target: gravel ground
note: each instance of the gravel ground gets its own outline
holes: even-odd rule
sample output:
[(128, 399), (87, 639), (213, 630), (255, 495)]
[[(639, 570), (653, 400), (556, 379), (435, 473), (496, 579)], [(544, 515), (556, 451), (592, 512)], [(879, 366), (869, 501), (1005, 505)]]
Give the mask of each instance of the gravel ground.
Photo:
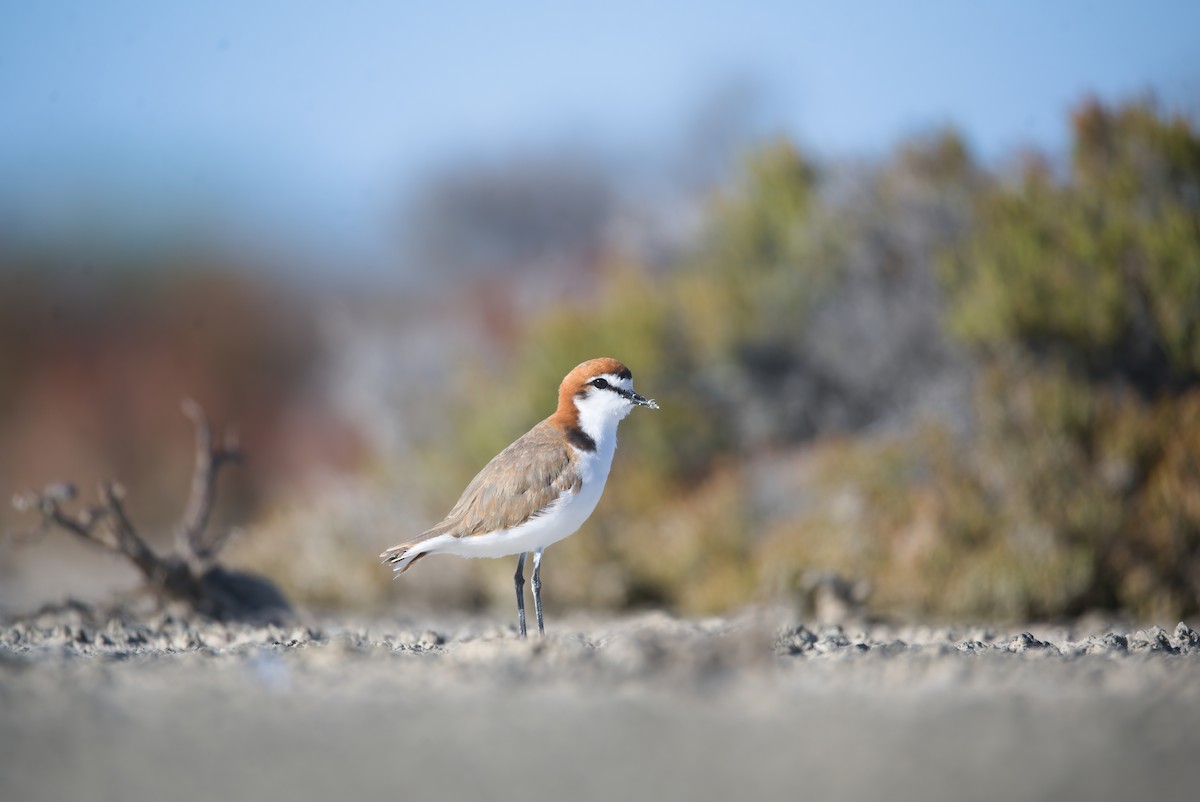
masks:
[(724, 619), (680, 620), (656, 613), (624, 618), (553, 619), (550, 637), (519, 642), (508, 624), (476, 619), (348, 621), (317, 619), (292, 627), (229, 626), (170, 613), (104, 615), (77, 603), (0, 626), (0, 800), (276, 799), (518, 797), (525, 800), (698, 799), (1200, 799), (1195, 766), (1200, 750), (1200, 633), (1187, 626), (1139, 629), (1084, 624), (1003, 629), (865, 625), (807, 628), (778, 612), (755, 611)]

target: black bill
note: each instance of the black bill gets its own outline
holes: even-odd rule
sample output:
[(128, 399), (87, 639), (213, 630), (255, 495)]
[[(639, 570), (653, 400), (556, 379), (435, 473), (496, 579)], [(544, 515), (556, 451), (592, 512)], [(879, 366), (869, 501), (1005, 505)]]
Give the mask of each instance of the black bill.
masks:
[(653, 399), (648, 399), (633, 391), (617, 387), (613, 387), (620, 395), (635, 404), (641, 406), (651, 409), (658, 409), (660, 405)]

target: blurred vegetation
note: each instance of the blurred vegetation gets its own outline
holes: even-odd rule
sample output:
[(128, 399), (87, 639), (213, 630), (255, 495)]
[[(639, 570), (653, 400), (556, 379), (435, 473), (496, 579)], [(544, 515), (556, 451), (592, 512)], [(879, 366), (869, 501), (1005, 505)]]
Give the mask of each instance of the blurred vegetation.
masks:
[[(267, 485), (314, 463), (342, 471), (275, 504), (236, 552), (302, 603), (362, 608), (382, 600), (510, 609), (511, 562), (432, 560), (397, 583), (371, 559), (384, 547), (433, 523), (487, 459), (552, 409), (561, 376), (581, 360), (605, 354), (625, 361), (661, 411), (636, 410), (621, 427), (622, 446), (603, 501), (581, 534), (552, 548), (543, 581), (554, 604), (617, 608), (650, 604), (688, 613), (716, 612), (767, 598), (804, 598), (816, 576), (836, 574), (871, 590), (869, 608), (883, 615), (1001, 620), (1072, 615), (1100, 608), (1159, 618), (1200, 614), (1200, 140), (1194, 124), (1143, 101), (1112, 108), (1088, 102), (1075, 111), (1069, 164), (1031, 153), (1000, 170), (981, 166), (953, 130), (906, 141), (881, 163), (818, 163), (785, 139), (755, 147), (705, 207), (697, 238), (667, 259), (611, 247), (602, 232), (619, 200), (594, 179), (549, 181), (556, 200), (515, 209), (540, 191), (518, 173), (482, 176), (480, 187), (463, 171), (419, 210), (436, 221), (425, 251), (459, 266), (441, 291), (375, 298), (374, 318), (359, 309), (337, 326), (316, 324), (317, 303), (226, 269), (50, 274), (31, 264), (0, 275), (0, 484), (36, 486), (61, 476), (122, 479), (132, 489), (131, 506), (156, 499), (173, 521), (188, 470), (189, 434), (177, 411), (180, 396), (195, 395), (218, 421), (242, 425), (252, 462), (227, 498), (236, 519), (261, 511)], [(486, 230), (461, 242), (457, 228), (479, 218)], [(317, 387), (338, 408), (339, 420), (312, 395)], [(553, 254), (530, 257), (548, 238)], [(565, 235), (547, 235), (563, 215)]]
[[(1001, 555), (993, 571), (1012, 574), (1007, 599), (975, 599), (965, 606), (983, 611), (994, 605), (1017, 614), (1071, 613), (1094, 607), (1127, 609), (1146, 616), (1192, 614), (1200, 607), (1200, 356), (1200, 139), (1189, 121), (1163, 118), (1149, 103), (1110, 109), (1088, 102), (1074, 116), (1074, 145), (1069, 175), (1058, 181), (1041, 164), (1029, 164), (1013, 184), (996, 184), (976, 200), (977, 223), (968, 242), (945, 263), (950, 326), (977, 354), (986, 371), (976, 394), (980, 426), (969, 460), (957, 460), (966, 483), (947, 498), (947, 514), (965, 524), (957, 533), (978, 551)], [(1021, 566), (1016, 555), (1035, 554), (1044, 550), (1048, 565)], [(969, 523), (960, 510), (987, 510), (986, 517)]]
[[(840, 186), (789, 142), (771, 142), (747, 156), (736, 183), (713, 199), (699, 247), (669, 271), (614, 260), (598, 293), (530, 320), (511, 363), (479, 363), (464, 377), (468, 434), (444, 481), (446, 498), (516, 433), (548, 411), (560, 375), (586, 356), (612, 355), (632, 365), (639, 388), (663, 403), (659, 414), (635, 413), (624, 426), (613, 479), (586, 534), (555, 547), (546, 580), (553, 596), (587, 604), (660, 604), (690, 612), (715, 611), (777, 593), (798, 593), (806, 571), (833, 571), (870, 582), (877, 613), (1011, 619), (1122, 609), (1144, 617), (1196, 614), (1200, 605), (1200, 140), (1191, 124), (1140, 102), (1113, 109), (1087, 102), (1075, 114), (1072, 164), (1061, 176), (1042, 157), (1028, 156), (1014, 172), (987, 173), (951, 131), (905, 144), (885, 163)], [(484, 415), (476, 402), (503, 377), (511, 392), (491, 395)]]

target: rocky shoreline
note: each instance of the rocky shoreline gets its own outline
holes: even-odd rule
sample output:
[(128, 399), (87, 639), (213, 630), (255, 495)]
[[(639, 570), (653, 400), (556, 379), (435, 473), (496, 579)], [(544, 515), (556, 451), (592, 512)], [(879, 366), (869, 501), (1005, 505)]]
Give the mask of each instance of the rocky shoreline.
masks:
[(71, 603), (0, 624), (0, 797), (7, 800), (268, 798), (312, 800), (351, 796), (518, 796), (523, 799), (702, 798), (774, 799), (799, 793), (814, 798), (1036, 799), (1191, 798), (1194, 755), (1200, 753), (1200, 631), (1184, 622), (1169, 628), (1079, 623), (1006, 628), (867, 624), (819, 626), (790, 620), (786, 612), (756, 610), (725, 618), (681, 619), (659, 614), (555, 619), (548, 638), (519, 641), (509, 621), (475, 617), (368, 619), (314, 618), (286, 626), (215, 622), (174, 610), (107, 610)]
[[(526, 642), (533, 651), (558, 648), (570, 642), (600, 655), (623, 635), (660, 651), (668, 644), (694, 648), (713, 640), (738, 641), (737, 655), (744, 655), (747, 637), (767, 654), (780, 658), (829, 659), (870, 655), (959, 654), (966, 655), (1011, 654), (1061, 657), (1163, 655), (1200, 656), (1200, 632), (1181, 621), (1169, 631), (1160, 626), (1092, 629), (1077, 624), (1000, 628), (869, 624), (830, 625), (778, 624), (783, 615), (758, 611), (727, 619), (683, 620), (656, 613), (605, 621), (573, 620), (574, 628), (591, 627), (592, 633), (571, 632), (541, 641), (535, 637)], [(0, 659), (9, 664), (22, 661), (51, 662), (83, 658), (115, 660), (196, 653), (216, 658), (261, 649), (334, 648), (355, 652), (451, 654), (465, 646), (506, 641), (519, 645), (513, 627), (489, 621), (456, 620), (431, 628), (407, 620), (340, 623), (332, 619), (288, 625), (216, 621), (179, 610), (150, 612), (100, 608), (83, 602), (67, 602), (0, 625)]]

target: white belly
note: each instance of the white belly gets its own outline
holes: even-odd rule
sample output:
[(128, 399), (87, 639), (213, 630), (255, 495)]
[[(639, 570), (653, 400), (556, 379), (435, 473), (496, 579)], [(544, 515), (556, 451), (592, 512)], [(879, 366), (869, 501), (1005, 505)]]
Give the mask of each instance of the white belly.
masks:
[(609, 447), (581, 455), (579, 467), (582, 485), (578, 493), (565, 493), (544, 511), (514, 528), (460, 538), (449, 535), (439, 536), (414, 546), (410, 553), (446, 553), (471, 558), (493, 558), (524, 553), (543, 549), (575, 533), (596, 508), (605, 486), (615, 448), (615, 438), (611, 438)]

